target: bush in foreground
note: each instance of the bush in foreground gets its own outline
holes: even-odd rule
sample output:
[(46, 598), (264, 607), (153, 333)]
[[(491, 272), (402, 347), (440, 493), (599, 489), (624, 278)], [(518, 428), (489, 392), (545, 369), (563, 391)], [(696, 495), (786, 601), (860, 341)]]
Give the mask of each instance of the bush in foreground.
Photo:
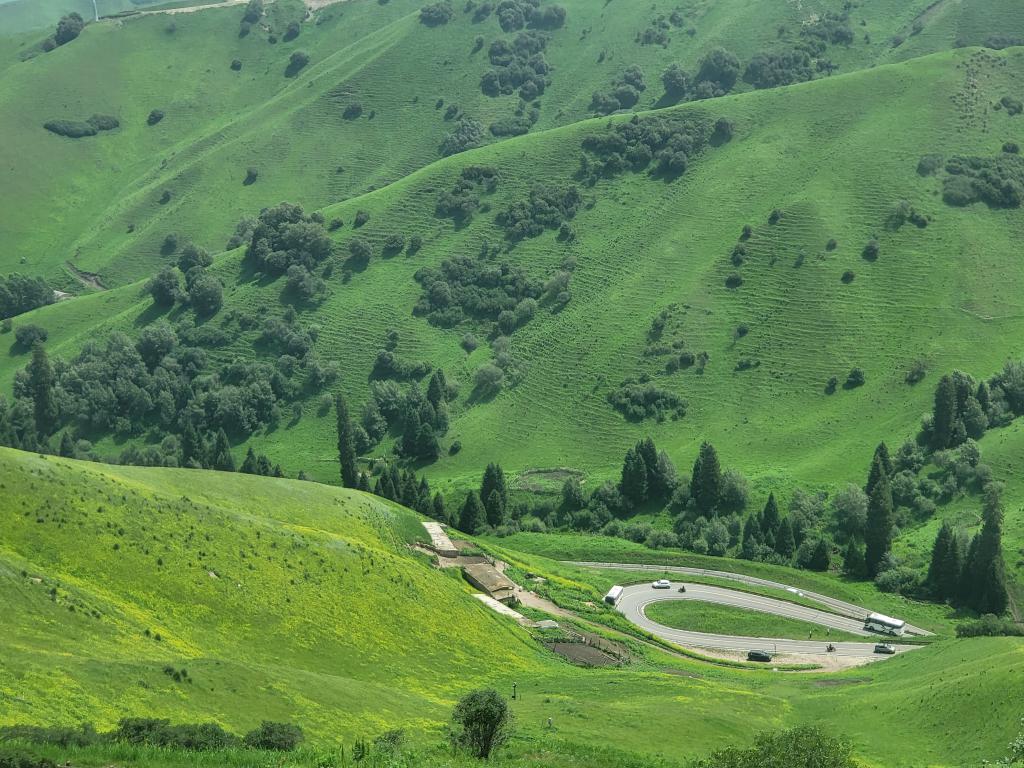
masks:
[(453, 712), (451, 738), (453, 745), (466, 750), (475, 757), (488, 760), (492, 753), (508, 740), (512, 729), (513, 715), (504, 698), (493, 689), (483, 689), (468, 693), (460, 699)]

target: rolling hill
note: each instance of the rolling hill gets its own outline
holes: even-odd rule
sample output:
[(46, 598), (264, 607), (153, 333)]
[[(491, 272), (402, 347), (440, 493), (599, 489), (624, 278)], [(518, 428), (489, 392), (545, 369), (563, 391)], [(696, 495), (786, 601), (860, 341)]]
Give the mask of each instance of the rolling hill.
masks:
[[(341, 363), (340, 387), (355, 405), (366, 401), (378, 353), (393, 330), (399, 359), (429, 361), (461, 384), (443, 449), (458, 440), (463, 450), (426, 468), (430, 480), (453, 489), (476, 484), (482, 466), (497, 459), (527, 489), (576, 471), (589, 485), (617, 476), (622, 454), (636, 439), (649, 434), (683, 468), (690, 464), (702, 439), (712, 439), (726, 464), (751, 476), (758, 496), (862, 481), (874, 445), (885, 439), (893, 447), (914, 435), (940, 375), (957, 367), (984, 378), (1020, 354), (1021, 319), (1014, 306), (1021, 276), (1011, 261), (1020, 218), (1017, 209), (948, 205), (942, 198), (944, 174), (920, 175), (917, 162), (925, 155), (999, 157), (1004, 143), (1024, 140), (1019, 117), (992, 106), (1015, 91), (1024, 60), (1014, 48), (999, 52), (967, 48), (778, 89), (763, 90), (660, 110), (642, 120), (731, 121), (734, 136), (700, 151), (684, 174), (673, 180), (627, 170), (586, 183), (578, 178), (584, 142), (626, 125), (631, 117), (586, 121), (509, 140), (439, 161), (381, 189), (323, 209), (325, 219), (342, 219), (325, 296), (297, 304), (281, 280), (255, 279), (238, 250), (219, 257), (212, 269), (227, 286), (225, 308), (205, 325), (223, 330), (229, 342), (209, 351), (212, 365), (267, 355), (259, 343), (261, 318), (296, 309), (301, 323), (316, 327), (319, 358)], [(468, 355), (459, 344), (466, 332), (493, 338), (492, 322), (467, 320), (447, 329), (413, 312), (423, 290), (415, 278), (418, 270), (479, 253), (484, 244), (503, 244), (491, 261), (513, 265), (540, 282), (569, 264), (572, 298), (563, 306), (543, 300), (534, 318), (510, 336), (517, 383), (491, 398), (473, 390), (473, 373), (493, 357), (486, 343)], [(116, 329), (133, 334), (159, 320), (192, 324), (190, 311), (158, 312), (136, 284), (59, 303), (19, 318), (51, 330), (50, 354), (68, 358), (86, 341)], [(324, 413), (319, 395), (304, 395), (298, 417), (257, 434), (250, 443), (286, 468), (328, 481), (336, 476), (333, 417)], [(548, 186), (577, 185), (583, 198), (568, 241), (550, 229), (539, 236), (508, 241), (497, 214), (528, 197), (541, 169)], [(625, 379), (643, 376), (687, 403), (681, 419), (629, 421), (607, 401)], [(469, 165), (494, 168), (500, 181), (468, 223), (437, 215), (437, 200)], [(707, 364), (667, 373), (660, 345), (707, 355)], [(345, 268), (349, 245), (355, 238), (368, 242), (376, 253), (362, 272)], [(6, 388), (28, 357), (14, 345), (0, 364), (0, 379)], [(381, 256), (394, 233), (424, 242), (417, 254)], [(854, 367), (866, 375), (863, 386), (826, 391), (831, 376), (842, 382)], [(891, 223), (901, 201), (906, 201), (926, 226)], [(745, 224), (751, 228), (740, 267), (731, 258)], [(934, 529), (926, 526), (912, 544), (922, 558)], [(923, 383), (907, 384), (907, 373), (917, 365), (927, 371)], [(96, 443), (102, 454), (121, 448), (105, 437)], [(1021, 530), (1019, 511), (1010, 508), (1010, 530)], [(360, 210), (370, 217), (357, 231), (351, 223)], [(660, 316), (665, 320), (654, 345), (651, 326)], [(1000, 436), (997, 430), (981, 441), (982, 452)], [(964, 520), (976, 524), (967, 500)]]
[[(756, 730), (813, 721), (849, 736), (868, 765), (961, 765), (1000, 753), (1016, 723), (1015, 701), (1006, 695), (1024, 673), (1020, 643), (1011, 639), (946, 641), (871, 668), (835, 676), (762, 674), (711, 667), (639, 648), (634, 663), (620, 669), (582, 670), (557, 660), (514, 624), (479, 605), (460, 581), (430, 567), (406, 546), (423, 535), (415, 514), (362, 494), (307, 483), (182, 470), (109, 467), (0, 449), (4, 503), (0, 508), (0, 579), (5, 631), (0, 639), (0, 723), (70, 724), (86, 720), (104, 728), (123, 715), (143, 713), (183, 721), (212, 720), (234, 730), (245, 730), (264, 718), (300, 721), (313, 743), (327, 748), (403, 726), (418, 743), (431, 744), (457, 693), (475, 685), (519, 683), (519, 734), (511, 748), (513, 756), (527, 756), (543, 744), (548, 765), (569, 765), (603, 745), (601, 759), (587, 764), (626, 765), (637, 759), (664, 759), (669, 766), (728, 742), (746, 744)], [(684, 718), (690, 727), (665, 731), (664, 718)], [(554, 733), (544, 730), (548, 716), (557, 724)], [(174, 760), (170, 752), (142, 759)]]
[[(462, 117), (481, 122), (484, 142), (497, 140), (486, 128), (516, 116), (518, 96), (486, 96), (480, 87), (493, 41), (514, 40), (517, 31), (504, 32), (495, 17), (460, 10), (449, 23), (432, 28), (418, 22), (419, 0), (344, 2), (309, 13), (295, 0), (275, 2), (250, 34), (239, 36), (244, 8), (213, 9), (196, 14), (135, 16), (90, 24), (73, 43), (20, 63), (10, 51), (0, 83), (0, 98), (8, 107), (0, 118), (0, 131), (11, 138), (0, 151), (0, 164), (14, 181), (0, 190), (0, 202), (10, 213), (0, 224), (5, 247), (0, 269), (37, 273), (76, 293), (84, 289), (71, 268), (98, 275), (105, 286), (122, 285), (154, 273), (167, 258), (160, 250), (168, 233), (191, 239), (214, 251), (222, 249), (240, 218), (287, 199), (314, 209), (384, 186), (438, 159), (440, 145)], [(720, 45), (735, 53), (743, 67), (761, 51), (784, 51), (808, 39), (817, 21), (843, 9), (838, 0), (782, 4), (770, 2), (654, 2), (639, 16), (629, 3), (570, 0), (562, 27), (544, 31), (549, 86), (525, 111), (537, 132), (592, 116), (591, 94), (609, 89), (629, 65), (639, 65), (647, 77), (639, 108), (667, 104), (659, 76), (670, 62), (679, 62), (693, 75), (705, 54)], [(955, 2), (872, 0), (858, 4), (847, 23), (849, 42), (827, 44), (823, 57), (842, 73), (987, 40), (992, 34), (1024, 34), (1024, 18), (1005, 0), (980, 6)], [(41, 128), (47, 120), (83, 120), (93, 114), (110, 114), (121, 120), (118, 130), (85, 139), (64, 139)], [(288, 78), (289, 56), (303, 50), (310, 63)], [(0, 29), (4, 13), (16, 13), (21, 1), (0, 6)], [(165, 113), (159, 124), (146, 124), (152, 109)], [(249, 167), (259, 171), (256, 183), (244, 184)], [(298, 36), (286, 32), (291, 22), (300, 22)], [(735, 89), (751, 89), (741, 78)]]

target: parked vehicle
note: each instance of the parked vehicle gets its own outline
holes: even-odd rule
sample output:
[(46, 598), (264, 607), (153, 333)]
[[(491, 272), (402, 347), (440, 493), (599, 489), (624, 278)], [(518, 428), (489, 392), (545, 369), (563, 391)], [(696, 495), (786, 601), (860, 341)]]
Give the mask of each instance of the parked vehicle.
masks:
[(757, 662), (771, 662), (773, 658), (773, 654), (764, 650), (750, 650), (747, 655), (747, 660)]
[(875, 613), (871, 613), (866, 617), (864, 627), (865, 631), (872, 631), (897, 636), (901, 636), (905, 633), (906, 622), (902, 620)]
[(666, 579), (660, 579), (652, 583), (652, 588), (657, 589), (671, 589), (671, 583)]
[(615, 584), (604, 597), (604, 602), (610, 605), (615, 605), (621, 597), (623, 592), (623, 587)]
[(896, 649), (892, 644), (881, 643), (874, 646), (874, 653), (878, 654), (882, 654), (891, 655), (896, 653)]

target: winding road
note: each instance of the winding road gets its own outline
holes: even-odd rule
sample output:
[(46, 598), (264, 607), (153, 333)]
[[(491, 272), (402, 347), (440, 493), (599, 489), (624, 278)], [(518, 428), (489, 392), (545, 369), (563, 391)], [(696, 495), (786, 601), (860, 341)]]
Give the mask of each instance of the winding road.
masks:
[[(741, 652), (757, 649), (790, 654), (826, 655), (825, 643), (818, 641), (711, 634), (671, 628), (653, 621), (646, 616), (646, 607), (652, 603), (667, 600), (695, 600), (757, 611), (813, 623), (867, 638), (864, 642), (834, 642), (836, 656), (872, 657), (876, 642), (888, 642), (889, 638), (865, 631), (863, 627), (864, 617), (869, 611), (861, 607), (812, 592), (800, 591), (779, 583), (729, 572), (671, 566), (660, 566), (613, 563), (568, 562), (575, 566), (634, 571), (666, 572), (717, 577), (754, 585), (791, 591), (825, 606), (830, 610), (820, 610), (788, 601), (710, 585), (685, 583), (686, 593), (677, 592), (683, 582), (672, 582), (671, 589), (655, 589), (648, 583), (625, 587), (616, 607), (628, 620), (655, 636), (678, 645)], [(908, 634), (924, 636), (932, 633), (907, 625)], [(898, 654), (919, 647), (914, 645), (894, 644)]]

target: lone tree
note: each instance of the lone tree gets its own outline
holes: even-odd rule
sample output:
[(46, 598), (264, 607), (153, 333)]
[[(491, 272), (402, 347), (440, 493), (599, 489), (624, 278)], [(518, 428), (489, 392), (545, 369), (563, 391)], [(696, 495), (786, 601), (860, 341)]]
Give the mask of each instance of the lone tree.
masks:
[(713, 510), (718, 502), (720, 494), (722, 473), (716, 450), (709, 442), (705, 441), (702, 445), (695, 463), (691, 480), (691, 495), (700, 511), (705, 513)]
[(359, 480), (356, 463), (355, 435), (347, 404), (343, 396), (339, 393), (335, 398), (335, 407), (337, 418), (337, 436), (341, 478), (343, 486), (347, 488), (357, 488)]
[(453, 712), (451, 738), (453, 745), (466, 750), (475, 757), (482, 759), (489, 759), (493, 752), (508, 740), (512, 729), (513, 715), (505, 699), (493, 689), (483, 689), (468, 693), (459, 700)]
[(890, 455), (886, 444), (882, 442), (877, 447), (873, 458), (865, 491), (866, 494), (869, 498), (875, 486), (883, 473), (891, 481), (893, 474), (893, 467)]

